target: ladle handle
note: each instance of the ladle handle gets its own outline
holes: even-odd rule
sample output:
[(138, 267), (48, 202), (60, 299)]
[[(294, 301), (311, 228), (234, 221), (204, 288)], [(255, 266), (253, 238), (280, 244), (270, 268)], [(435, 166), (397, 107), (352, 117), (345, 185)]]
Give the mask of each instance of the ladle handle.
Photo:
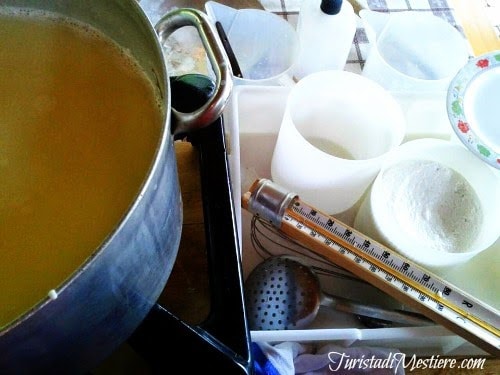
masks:
[(393, 323), (397, 323), (412, 326), (419, 326), (436, 325), (433, 321), (418, 313), (401, 310), (392, 310), (372, 305), (367, 305), (343, 298), (323, 293), (321, 303), (321, 305), (333, 308), (338, 311), (349, 313), (364, 317), (371, 318), (377, 320), (381, 320)]
[(172, 133), (175, 135), (189, 132), (201, 128), (210, 124), (217, 120), (221, 114), (232, 90), (232, 74), (231, 69), (227, 55), (214, 27), (206, 15), (199, 10), (188, 8), (179, 8), (168, 13), (159, 20), (155, 27), (157, 33), (161, 44), (163, 44), (173, 32), (184, 26), (194, 26), (197, 30), (201, 40), (204, 46), (216, 78), (214, 94), (205, 104), (191, 112), (182, 112), (172, 108), (173, 121), (172, 122)]

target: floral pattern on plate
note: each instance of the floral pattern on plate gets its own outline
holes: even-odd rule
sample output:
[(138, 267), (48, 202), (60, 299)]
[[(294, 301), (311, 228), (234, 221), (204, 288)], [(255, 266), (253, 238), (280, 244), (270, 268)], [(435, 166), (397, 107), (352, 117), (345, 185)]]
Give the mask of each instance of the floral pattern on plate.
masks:
[[(500, 51), (493, 51), (470, 60), (457, 74), (450, 83), (447, 96), (447, 110), (453, 129), (460, 140), (466, 147), (479, 157), (494, 167), (500, 169), (500, 154), (497, 152), (500, 148), (500, 144), (494, 144), (495, 150), (493, 149), (492, 140), (487, 141), (481, 137), (476, 124), (467, 119), (464, 107), (464, 101), (465, 95), (471, 83), (484, 73), (493, 69), (500, 69)], [(498, 125), (500, 128), (500, 119)]]

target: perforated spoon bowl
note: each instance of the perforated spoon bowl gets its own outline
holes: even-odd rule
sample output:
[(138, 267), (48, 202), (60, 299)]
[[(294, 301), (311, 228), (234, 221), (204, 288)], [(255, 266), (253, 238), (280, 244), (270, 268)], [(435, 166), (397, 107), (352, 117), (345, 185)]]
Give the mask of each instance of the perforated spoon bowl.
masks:
[(339, 311), (351, 313), (363, 318), (362, 322), (369, 327), (386, 327), (394, 323), (413, 326), (435, 324), (430, 320), (418, 313), (396, 310), (388, 310), (375, 306), (361, 304), (344, 298), (331, 296), (322, 292), (320, 282), (314, 271), (308, 266), (301, 262), (300, 258), (289, 256), (282, 255), (270, 257), (255, 267), (245, 282), (245, 295), (249, 326), (251, 330), (280, 330), (301, 329), (307, 327), (315, 318), (321, 306), (329, 306)]

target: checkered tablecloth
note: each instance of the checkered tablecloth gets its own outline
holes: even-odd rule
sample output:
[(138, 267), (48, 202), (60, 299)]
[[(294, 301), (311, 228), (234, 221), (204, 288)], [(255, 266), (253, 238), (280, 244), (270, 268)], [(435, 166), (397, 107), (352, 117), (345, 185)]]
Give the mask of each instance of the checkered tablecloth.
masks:
[[(384, 12), (396, 12), (412, 10), (413, 11), (432, 12), (433, 14), (443, 18), (463, 33), (461, 26), (457, 21), (453, 9), (446, 0), (349, 0), (355, 8), (358, 6), (369, 9)], [(357, 30), (345, 69), (353, 72), (360, 73), (362, 69), (368, 53), (368, 40), (361, 21), (359, 18)], [(264, 9), (277, 14), (283, 17), (295, 27), (297, 23), (301, 0), (259, 0)]]

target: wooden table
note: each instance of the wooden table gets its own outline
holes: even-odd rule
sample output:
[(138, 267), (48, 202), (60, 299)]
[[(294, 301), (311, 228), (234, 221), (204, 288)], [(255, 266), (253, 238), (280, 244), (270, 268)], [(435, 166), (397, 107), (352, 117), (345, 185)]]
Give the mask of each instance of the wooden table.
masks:
[[(206, 275), (205, 235), (203, 229), (203, 214), (201, 202), (198, 157), (196, 150), (187, 142), (178, 140), (175, 144), (179, 170), (179, 176), (184, 207), (184, 220), (181, 243), (177, 260), (165, 290), (159, 301), (172, 312), (180, 317), (188, 323), (196, 324), (204, 320), (209, 311), (208, 282)], [(500, 48), (500, 42), (493, 33), (493, 31), (485, 21), (484, 10), (480, 8), (475, 0), (447, 0), (453, 5), (476, 54)], [(495, 374), (500, 373), (500, 359), (487, 359), (484, 368), (480, 370), (438, 369), (420, 369), (412, 371), (411, 374), (433, 375), (440, 374)], [(135, 369), (141, 369), (141, 363), (133, 359), (133, 353), (125, 347), (120, 350), (127, 360), (118, 363), (112, 358), (99, 369), (95, 374), (110, 373), (106, 370), (119, 368), (123, 370), (122, 374), (136, 374)], [(246, 7), (261, 7), (255, 1), (245, 0), (241, 6), (243, 0), (219, 1), (231, 6)], [(175, 6), (192, 6), (194, 2), (187, 0), (178, 0), (173, 2)], [(196, 6), (202, 6), (204, 2), (195, 2)]]

